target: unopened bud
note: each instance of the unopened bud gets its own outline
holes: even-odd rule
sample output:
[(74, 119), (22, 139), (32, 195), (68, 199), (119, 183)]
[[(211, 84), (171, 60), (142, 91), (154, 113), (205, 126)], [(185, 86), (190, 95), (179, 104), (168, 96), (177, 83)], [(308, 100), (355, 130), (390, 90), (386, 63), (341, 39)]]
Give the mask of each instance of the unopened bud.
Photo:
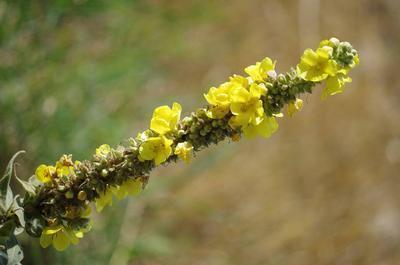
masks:
[(70, 190), (65, 193), (65, 197), (68, 199), (72, 199), (74, 197), (74, 193)]
[(332, 37), (334, 38), (332, 38), (329, 40), (334, 46), (338, 46), (340, 43), (339, 39)]
[(86, 192), (82, 190), (80, 192), (79, 190), (78, 196), (77, 196), (79, 200), (83, 201), (86, 200), (87, 196)]
[(268, 77), (269, 77), (274, 80), (277, 78), (277, 74), (275, 70), (271, 70), (267, 72)]
[(109, 174), (108, 173), (107, 169), (103, 169), (101, 172), (101, 176), (104, 177), (105, 177)]

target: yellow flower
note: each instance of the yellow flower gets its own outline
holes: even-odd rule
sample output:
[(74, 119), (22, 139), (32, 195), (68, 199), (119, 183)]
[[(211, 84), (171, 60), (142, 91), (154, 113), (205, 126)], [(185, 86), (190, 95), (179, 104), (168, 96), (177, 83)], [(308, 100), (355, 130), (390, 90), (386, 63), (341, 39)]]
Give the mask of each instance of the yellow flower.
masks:
[(53, 166), (49, 166), (41, 164), (36, 170), (35, 173), (36, 178), (43, 183), (46, 183), (51, 181), (53, 176), (54, 176), (54, 173), (56, 173), (56, 168)]
[(169, 107), (165, 105), (166, 106), (161, 106), (155, 109), (151, 120), (150, 129), (162, 135), (167, 133), (176, 129), (176, 126), (179, 121), (182, 109), (180, 104), (176, 103), (173, 103), (172, 109)]
[(100, 157), (105, 157), (111, 152), (111, 148), (108, 144), (104, 144), (100, 146), (96, 149), (96, 155)]
[(112, 206), (113, 200), (113, 193), (111, 189), (107, 189), (104, 193), (100, 195), (100, 197), (96, 199), (95, 203), (96, 209), (99, 213), (100, 212), (104, 209), (105, 206)]
[(52, 244), (55, 249), (59, 251), (65, 250), (70, 244), (70, 243), (75, 244), (79, 243), (79, 239), (83, 237), (83, 230), (74, 230), (70, 228), (67, 228), (61, 225), (53, 227), (45, 227), (40, 238), (40, 245), (44, 248), (46, 248)]
[(126, 193), (124, 188), (123, 190), (121, 186), (113, 186), (109, 188), (113, 195), (119, 200), (121, 200), (125, 198), (126, 197)]
[(344, 86), (347, 82), (348, 83), (352, 82), (352, 79), (349, 77), (343, 74), (337, 74), (339, 75), (333, 77), (329, 77), (326, 82), (326, 88), (323, 90), (321, 98), (324, 99), (326, 99), (328, 95), (333, 95), (338, 94), (343, 92)]
[(238, 87), (232, 91), (231, 100), (230, 110), (234, 116), (230, 119), (229, 124), (233, 127), (245, 126), (249, 124), (258, 125), (262, 120), (264, 112), (262, 101), (260, 99), (261, 96), (266, 94), (267, 90), (263, 84), (252, 83), (249, 90), (243, 87)]
[(154, 160), (156, 165), (158, 165), (167, 160), (167, 158), (171, 155), (172, 151), (171, 144), (174, 142), (162, 135), (161, 136), (155, 137), (150, 137), (145, 140), (145, 142), (143, 142), (139, 148), (139, 159), (144, 160)]
[(251, 123), (244, 126), (242, 128), (244, 136), (248, 138), (253, 138), (259, 135), (263, 137), (267, 138), (278, 129), (278, 124), (276, 121), (275, 117), (269, 117), (264, 114), (260, 123), (255, 125)]
[(239, 75), (236, 75), (236, 74), (231, 77), (230, 78), (230, 83), (236, 86), (240, 85), (239, 86), (247, 88), (251, 82), (252, 81), (250, 77), (247, 78)]
[(321, 48), (325, 46), (328, 46), (333, 48), (338, 46), (340, 44), (340, 40), (337, 40), (339, 39), (332, 37), (334, 38), (332, 38), (328, 40), (324, 40), (320, 42), (319, 47)]
[(269, 58), (267, 57), (260, 62), (258, 62), (254, 65), (249, 66), (245, 68), (245, 72), (251, 77), (253, 81), (264, 81), (266, 80), (268, 75), (267, 74), (268, 72), (274, 70), (276, 61), (275, 63)]
[(296, 113), (296, 112), (301, 110), (303, 106), (303, 100), (297, 98), (294, 102), (290, 102), (288, 105), (287, 112), (290, 118), (291, 117)]
[(193, 153), (193, 147), (190, 143), (186, 142), (182, 142), (184, 143), (178, 143), (175, 149), (174, 154), (178, 155), (178, 157), (185, 161), (187, 163), (189, 163), (191, 160)]
[[(113, 195), (119, 200), (123, 199), (129, 195), (133, 196), (138, 194), (141, 192), (143, 185), (142, 181), (138, 179), (129, 179), (123, 183), (119, 186), (113, 186), (109, 187), (106, 191), (97, 198), (95, 202), (96, 210), (100, 212), (107, 206), (112, 206), (113, 202)], [(90, 206), (82, 212), (82, 216), (84, 217), (90, 214)]]
[(57, 176), (61, 178), (62, 176), (67, 177), (74, 172), (74, 170), (73, 166), (66, 165), (59, 161), (57, 161), (55, 169), (56, 167)]
[(142, 191), (143, 187), (143, 183), (141, 180), (137, 179), (129, 179), (123, 183), (122, 187), (124, 188), (128, 195), (135, 196), (139, 194)]
[(350, 66), (353, 68), (358, 65), (359, 65), (360, 61), (359, 56), (357, 53), (354, 58), (354, 64)]
[(337, 68), (337, 64), (334, 60), (330, 59), (332, 54), (332, 47), (326, 46), (317, 49), (316, 52), (311, 49), (306, 50), (301, 58), (301, 62), (297, 67), (297, 74), (303, 79), (308, 81), (317, 82), (321, 81), (325, 79), (329, 76), (335, 76), (338, 70)]
[(125, 197), (129, 195), (133, 196), (137, 195), (141, 192), (143, 183), (140, 180), (136, 179), (128, 179), (128, 180), (124, 182), (121, 186), (115, 187), (111, 187), (110, 189), (117, 199), (120, 200), (124, 199)]
[(207, 101), (210, 105), (210, 106), (206, 113), (208, 117), (215, 119), (220, 119), (224, 117), (229, 111), (230, 101), (230, 92), (232, 87), (232, 83), (230, 82), (225, 82), (225, 83), (221, 85), (217, 88), (215, 87), (211, 87), (206, 95), (205, 93), (204, 96)]

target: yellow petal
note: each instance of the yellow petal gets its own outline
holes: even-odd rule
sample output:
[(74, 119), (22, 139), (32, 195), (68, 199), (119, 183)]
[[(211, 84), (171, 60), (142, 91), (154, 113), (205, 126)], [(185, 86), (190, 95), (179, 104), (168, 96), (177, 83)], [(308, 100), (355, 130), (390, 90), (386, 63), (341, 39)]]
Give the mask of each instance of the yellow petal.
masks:
[(262, 136), (266, 138), (267, 138), (278, 129), (278, 123), (277, 123), (275, 118), (274, 117), (270, 117), (264, 116), (264, 117), (263, 121), (259, 124), (255, 126), (256, 125), (250, 125), (243, 127), (243, 132), (245, 137), (250, 138), (252, 138), (258, 135)]
[(151, 123), (150, 128), (154, 131), (160, 134), (164, 134), (170, 131), (170, 125), (168, 121), (164, 119), (157, 118), (153, 118), (151, 121)]
[(303, 106), (303, 101), (300, 99), (296, 99), (295, 102), (290, 102), (288, 105), (287, 112), (289, 117), (292, 117), (296, 112), (301, 110)]
[(328, 60), (328, 61), (324, 69), (324, 72), (329, 75), (331, 76), (335, 76), (336, 75), (338, 70), (337, 65), (337, 63), (333, 60)]
[(113, 202), (112, 197), (112, 192), (109, 190), (108, 190), (103, 194), (101, 194), (99, 198), (97, 198), (95, 202), (96, 210), (99, 212), (101, 212), (105, 206), (109, 205), (111, 206)]
[(238, 85), (247, 88), (249, 84), (249, 80), (246, 78), (242, 76), (238, 75), (232, 75), (234, 76), (230, 77), (230, 83), (234, 85)]
[(96, 149), (96, 155), (99, 156), (107, 156), (108, 152), (109, 154), (111, 150), (111, 148), (108, 144), (104, 144), (100, 146)]
[(83, 238), (84, 234), (82, 231), (79, 231), (75, 230), (74, 233), (75, 237), (79, 238)]
[(328, 95), (333, 95), (338, 94), (343, 92), (345, 83), (349, 83), (352, 82), (351, 78), (341, 74), (338, 75), (333, 77), (329, 77), (326, 82), (326, 87), (323, 91), (322, 95), (322, 99), (326, 99)]
[(153, 113), (153, 116), (150, 123), (150, 129), (160, 134), (165, 134), (173, 130), (175, 130), (175, 128), (180, 118), (181, 111), (182, 109), (180, 104), (175, 102), (171, 108), (165, 105), (156, 108)]
[(315, 66), (318, 62), (318, 54), (311, 49), (306, 49), (304, 52), (302, 57), (301, 58), (301, 63), (311, 66)]
[(261, 77), (259, 69), (260, 67), (260, 63), (256, 63), (256, 65), (252, 65), (245, 68), (244, 71), (255, 81), (262, 80), (262, 75)]
[(125, 186), (121, 186), (117, 187), (111, 187), (110, 189), (117, 199), (120, 200), (124, 199), (126, 197), (127, 193), (124, 187)]
[(69, 245), (70, 244), (70, 240), (68, 236), (67, 236), (65, 232), (61, 231), (60, 231), (53, 235), (53, 245), (56, 250), (61, 251), (65, 250)]
[(142, 182), (139, 180), (129, 180), (124, 184), (126, 187), (126, 189), (129, 195), (134, 196), (138, 194), (142, 191)]
[(205, 93), (204, 96), (207, 102), (212, 105), (217, 105), (218, 103), (215, 98), (216, 89), (218, 88), (212, 87), (211, 87), (206, 95)]
[(172, 111), (176, 114), (180, 114), (178, 115), (175, 116), (180, 116), (181, 110), (182, 112), (182, 108), (180, 104), (176, 102), (174, 102), (173, 104)]
[(229, 105), (225, 106), (209, 106), (209, 107), (206, 113), (207, 116), (212, 119), (221, 119), (226, 116), (229, 112)]
[(193, 146), (189, 143), (188, 142), (184, 142), (182, 143), (178, 143), (178, 144), (175, 149), (174, 154), (178, 155), (178, 157), (185, 161), (187, 163), (189, 163), (192, 157), (193, 150)]
[(39, 241), (42, 248), (46, 248), (52, 244), (52, 240), (53, 236), (51, 235), (42, 234)]
[(263, 89), (263, 87), (255, 83), (253, 83), (250, 87), (250, 94), (252, 98), (258, 99), (262, 96), (260, 95), (264, 95), (266, 94), (266, 90)]
[(265, 77), (268, 71), (271, 71), (275, 69), (275, 66), (276, 62), (271, 60), (269, 57), (267, 57), (263, 59), (261, 63), (261, 67), (260, 68), (263, 74), (265, 74), (264, 77)]
[(52, 235), (58, 232), (62, 229), (62, 227), (60, 224), (59, 226), (49, 227), (44, 228), (42, 232), (42, 234), (47, 235)]
[(144, 143), (143, 142), (139, 148), (139, 155), (141, 159), (146, 160), (153, 160), (156, 154), (157, 149), (158, 148), (156, 147), (161, 145), (161, 138), (159, 137), (149, 137)]
[(42, 183), (50, 182), (51, 180), (50, 168), (47, 166), (42, 164), (36, 169), (35, 174), (35, 175), (39, 181), (44, 182)]
[(245, 72), (250, 76), (253, 81), (264, 81), (267, 77), (267, 72), (275, 69), (275, 62), (274, 62), (269, 58), (267, 57), (260, 62), (258, 62), (254, 65), (249, 66), (245, 68)]
[(168, 146), (156, 153), (156, 155), (154, 159), (155, 163), (155, 165), (159, 165), (167, 160), (170, 155), (172, 151), (172, 148), (169, 146)]
[(65, 176), (69, 176), (69, 175), (71, 172), (71, 167), (67, 166), (63, 166), (65, 165), (61, 166), (58, 168), (57, 169), (57, 176), (60, 177)]
[(75, 245), (79, 243), (79, 239), (76, 235), (76, 234), (81, 235), (80, 239), (81, 238), (83, 237), (83, 233), (78, 231), (74, 231), (71, 229), (67, 229), (65, 233), (71, 243)]
[(236, 87), (232, 90), (231, 95), (231, 103), (246, 103), (250, 98), (250, 94), (248, 90), (246, 88), (242, 87)]
[(318, 56), (318, 57), (322, 58), (326, 60), (330, 58), (332, 54), (333, 50), (333, 48), (329, 46), (325, 46), (318, 48), (316, 52)]

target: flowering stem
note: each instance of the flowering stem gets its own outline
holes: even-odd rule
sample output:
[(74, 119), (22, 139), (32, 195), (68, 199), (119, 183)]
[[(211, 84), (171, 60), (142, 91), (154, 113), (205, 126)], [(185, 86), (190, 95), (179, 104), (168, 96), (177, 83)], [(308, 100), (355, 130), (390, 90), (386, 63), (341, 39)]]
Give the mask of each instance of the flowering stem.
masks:
[(58, 250), (63, 250), (71, 243), (75, 244), (90, 227), (90, 204), (94, 201), (98, 211), (113, 203), (113, 198), (121, 199), (128, 195), (134, 195), (144, 188), (149, 178), (150, 171), (159, 165), (182, 160), (188, 162), (194, 153), (228, 138), (237, 141), (243, 136), (250, 138), (258, 135), (268, 137), (278, 129), (276, 118), (283, 117), (282, 110), (286, 105), (289, 117), (302, 108), (301, 94), (310, 93), (316, 85), (326, 81), (326, 86), (323, 92), (323, 98), (342, 92), (345, 83), (350, 82), (348, 72), (358, 64), (358, 53), (349, 43), (332, 38), (321, 42), (316, 50), (306, 49), (299, 64), (287, 73), (276, 75), (274, 63), (269, 57), (245, 69), (246, 77), (235, 75), (217, 88), (213, 86), (204, 96), (208, 103), (205, 107), (199, 108), (188, 116), (180, 120), (181, 106), (175, 102), (172, 107), (162, 106), (155, 109), (149, 129), (141, 133), (135, 138), (130, 138), (114, 149), (107, 145), (100, 146), (90, 160), (73, 162), (71, 155), (63, 155), (54, 166), (40, 165), (29, 182), (22, 182), (27, 191), (22, 204), (26, 221), (25, 230), (29, 235), (40, 238), (41, 246), (46, 247), (52, 244)]

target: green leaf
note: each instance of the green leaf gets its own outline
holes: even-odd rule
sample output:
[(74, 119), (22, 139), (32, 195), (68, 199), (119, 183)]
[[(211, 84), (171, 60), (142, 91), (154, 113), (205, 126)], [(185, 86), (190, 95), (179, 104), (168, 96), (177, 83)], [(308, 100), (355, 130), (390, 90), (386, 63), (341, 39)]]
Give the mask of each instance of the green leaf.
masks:
[(10, 184), (10, 180), (13, 174), (14, 168), (15, 159), (22, 153), (25, 153), (25, 151), (19, 151), (12, 157), (8, 164), (5, 172), (3, 176), (0, 180), (0, 201), (4, 211), (7, 211), (8, 207), (12, 204), (13, 200), (13, 195), (11, 189), (9, 185)]

